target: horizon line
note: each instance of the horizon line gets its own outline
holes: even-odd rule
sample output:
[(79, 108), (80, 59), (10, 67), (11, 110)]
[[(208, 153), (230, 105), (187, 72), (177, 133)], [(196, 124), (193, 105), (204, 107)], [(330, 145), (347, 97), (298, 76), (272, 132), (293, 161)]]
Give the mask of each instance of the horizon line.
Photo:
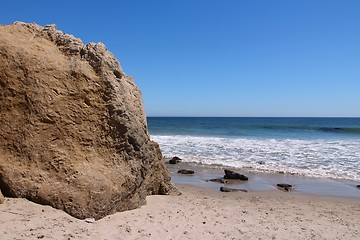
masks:
[(360, 116), (145, 116), (148, 118), (360, 118)]

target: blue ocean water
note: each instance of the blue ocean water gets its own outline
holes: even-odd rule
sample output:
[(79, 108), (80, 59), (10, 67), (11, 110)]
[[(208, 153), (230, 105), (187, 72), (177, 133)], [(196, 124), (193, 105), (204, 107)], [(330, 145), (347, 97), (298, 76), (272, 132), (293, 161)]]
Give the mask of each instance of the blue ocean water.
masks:
[(152, 139), (158, 142), (164, 155), (170, 157), (176, 155), (180, 157), (185, 161), (213, 165), (246, 168), (261, 172), (276, 172), (280, 171), (308, 176), (339, 178), (355, 180), (360, 180), (360, 118), (233, 118), (179, 117), (148, 117), (148, 123), (149, 131)]

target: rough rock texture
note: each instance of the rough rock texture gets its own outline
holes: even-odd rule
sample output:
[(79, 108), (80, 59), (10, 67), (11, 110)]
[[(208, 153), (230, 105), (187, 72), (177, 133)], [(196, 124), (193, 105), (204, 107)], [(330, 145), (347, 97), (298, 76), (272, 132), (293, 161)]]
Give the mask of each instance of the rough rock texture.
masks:
[(142, 101), (141, 93), (131, 77), (125, 75), (119, 63), (102, 43), (91, 43), (84, 45), (81, 40), (57, 30), (55, 25), (40, 26), (33, 23), (29, 24), (17, 22), (10, 25), (0, 26), (0, 189), (5, 196), (14, 197), (22, 197), (38, 203), (51, 205), (81, 219), (91, 217), (98, 219), (115, 212), (136, 208), (144, 204), (146, 195), (155, 194), (167, 194), (176, 190), (164, 165), (158, 144), (150, 141)]

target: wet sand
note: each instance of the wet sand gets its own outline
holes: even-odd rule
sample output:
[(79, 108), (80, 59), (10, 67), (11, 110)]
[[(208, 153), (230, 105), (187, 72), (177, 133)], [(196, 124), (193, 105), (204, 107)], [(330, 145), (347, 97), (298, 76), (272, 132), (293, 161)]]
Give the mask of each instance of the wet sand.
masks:
[[(249, 177), (249, 181), (231, 181), (227, 184), (216, 183), (207, 181), (206, 180), (217, 178), (223, 178), (224, 174), (224, 167), (204, 165), (193, 163), (181, 162), (175, 165), (167, 164), (173, 180), (176, 184), (185, 184), (198, 187), (209, 188), (218, 191), (221, 186), (232, 188), (246, 189), (250, 192), (273, 191), (278, 191), (276, 185), (279, 183), (285, 183), (293, 185), (293, 189), (292, 194), (306, 194), (323, 196), (346, 197), (360, 198), (360, 189), (355, 188), (359, 183), (355, 181), (340, 179), (318, 178), (295, 175), (293, 175), (286, 173), (260, 173), (250, 169), (232, 169)], [(187, 169), (196, 171), (194, 175), (184, 175), (176, 173), (180, 169)]]

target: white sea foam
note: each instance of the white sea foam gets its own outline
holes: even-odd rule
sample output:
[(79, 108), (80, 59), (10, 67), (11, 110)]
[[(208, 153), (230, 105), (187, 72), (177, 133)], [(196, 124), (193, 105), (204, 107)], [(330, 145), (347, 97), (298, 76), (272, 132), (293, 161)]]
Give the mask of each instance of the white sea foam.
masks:
[[(315, 139), (309, 140), (287, 139), (234, 138), (203, 137), (195, 136), (187, 136), (177, 135), (171, 136), (151, 135), (152, 139), (159, 143), (162, 151), (165, 156), (180, 156), (185, 161), (206, 164), (217, 164), (232, 167), (250, 167), (257, 171), (265, 171), (276, 172), (281, 171), (317, 177), (324, 177), (341, 178), (355, 180), (360, 180), (360, 139), (338, 140)], [(258, 164), (263, 160), (266, 164)]]

